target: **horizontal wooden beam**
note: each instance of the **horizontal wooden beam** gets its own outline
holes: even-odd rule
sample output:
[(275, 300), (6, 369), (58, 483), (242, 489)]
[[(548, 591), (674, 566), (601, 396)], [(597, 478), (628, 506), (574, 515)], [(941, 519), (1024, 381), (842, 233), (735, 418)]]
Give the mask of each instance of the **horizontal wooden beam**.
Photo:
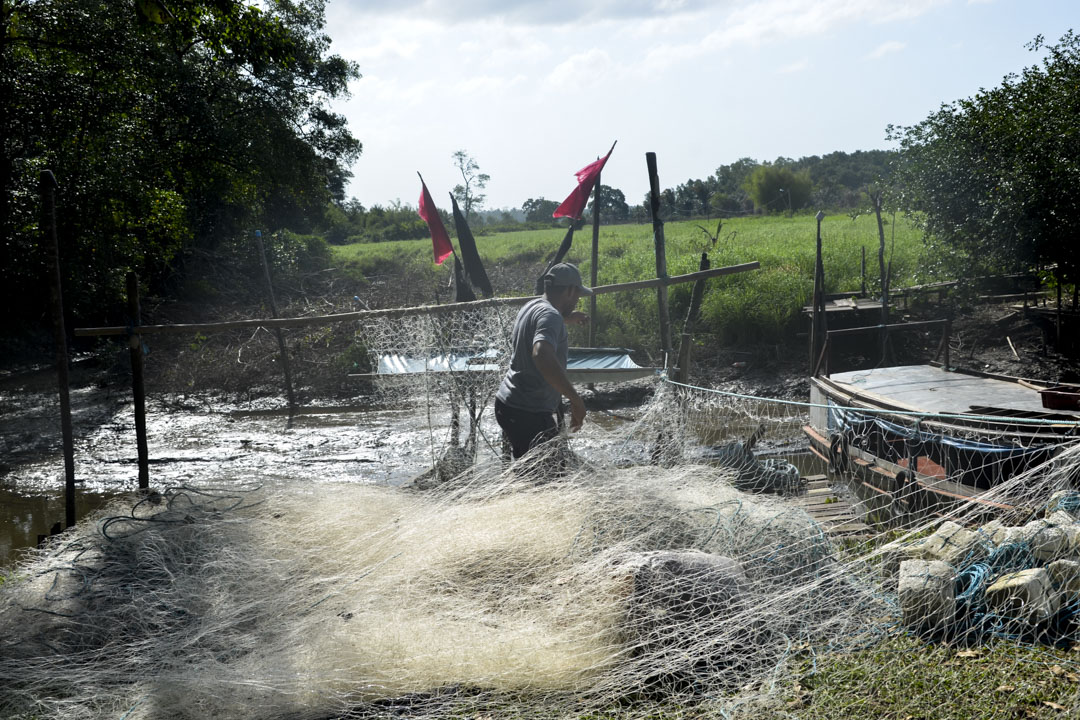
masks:
[[(139, 325), (137, 334), (177, 334), (259, 327), (272, 328), (306, 327), (316, 325), (325, 325), (339, 322), (401, 317), (427, 314), (431, 315), (482, 309), (492, 307), (522, 305), (532, 300), (535, 296), (492, 298), (469, 302), (374, 310), (368, 310), (309, 317), (256, 319), (224, 322), (162, 325)], [(707, 270), (676, 276), (594, 287), (593, 294), (601, 294), (651, 288), (682, 283), (759, 269), (759, 262), (753, 262)], [(103, 327), (76, 328), (73, 333), (78, 337), (111, 336), (126, 336), (134, 330), (125, 326)]]
[(933, 327), (940, 327), (948, 322), (947, 320), (931, 320), (905, 323), (859, 327), (831, 330), (827, 330), (828, 337), (863, 334), (884, 329), (891, 330), (910, 330), (927, 329)]

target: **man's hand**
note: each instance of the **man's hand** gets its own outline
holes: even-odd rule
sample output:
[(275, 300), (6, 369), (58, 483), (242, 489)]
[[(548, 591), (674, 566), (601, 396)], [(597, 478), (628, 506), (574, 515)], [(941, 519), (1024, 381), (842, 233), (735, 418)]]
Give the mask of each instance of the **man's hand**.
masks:
[(589, 315), (580, 311), (574, 311), (564, 317), (564, 321), (570, 324), (581, 325), (588, 323), (590, 319)]
[(578, 432), (582, 427), (587, 412), (582, 399), (576, 394), (570, 398), (571, 414), (571, 420), (569, 428), (571, 432)]

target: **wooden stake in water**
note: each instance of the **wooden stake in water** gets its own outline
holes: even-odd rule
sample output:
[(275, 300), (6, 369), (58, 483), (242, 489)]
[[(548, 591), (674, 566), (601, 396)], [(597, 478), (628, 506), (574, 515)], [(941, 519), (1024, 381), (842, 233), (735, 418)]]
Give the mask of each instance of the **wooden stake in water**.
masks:
[[(295, 400), (291, 378), (291, 373), (286, 344), (280, 327), (275, 327), (274, 330), (279, 348), (279, 353), (281, 358), (289, 408), (289, 419), (290, 425), (295, 412)], [(278, 317), (269, 264), (262, 238), (261, 230), (255, 230), (256, 240), (263, 266), (272, 316), (274, 318)]]
[(148, 458), (148, 448), (146, 424), (143, 345), (142, 337), (137, 330), (141, 321), (141, 314), (138, 276), (133, 272), (128, 272), (126, 276), (130, 330), (129, 351), (131, 363), (138, 460), (138, 486), (141, 491), (149, 488)]
[(70, 405), (68, 363), (61, 283), (62, 278), (55, 217), (55, 192), (58, 185), (51, 170), (43, 170), (39, 177), (39, 187), (42, 203), (42, 223), (43, 243), (50, 248), (53, 260), (54, 271), (52, 275), (51, 291), (58, 385), (65, 470), (65, 527), (72, 527), (76, 522), (74, 491), (75, 487), (73, 452), (73, 436)]

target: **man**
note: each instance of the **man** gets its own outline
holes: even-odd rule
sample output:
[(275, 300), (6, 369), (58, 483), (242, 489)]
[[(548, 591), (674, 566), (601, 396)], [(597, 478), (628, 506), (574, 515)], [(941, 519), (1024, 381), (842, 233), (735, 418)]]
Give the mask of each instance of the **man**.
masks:
[(583, 286), (580, 272), (573, 264), (561, 263), (551, 267), (544, 277), (544, 294), (525, 305), (518, 314), (512, 332), (512, 352), (509, 369), (495, 395), (495, 416), (509, 441), (514, 459), (518, 459), (530, 449), (557, 436), (558, 430), (554, 416), (562, 396), (569, 398), (571, 410), (570, 430), (575, 432), (581, 428), (586, 414), (584, 403), (566, 376), (568, 345), (566, 323), (581, 324), (590, 321), (587, 314), (574, 310), (581, 295), (592, 295), (592, 290)]

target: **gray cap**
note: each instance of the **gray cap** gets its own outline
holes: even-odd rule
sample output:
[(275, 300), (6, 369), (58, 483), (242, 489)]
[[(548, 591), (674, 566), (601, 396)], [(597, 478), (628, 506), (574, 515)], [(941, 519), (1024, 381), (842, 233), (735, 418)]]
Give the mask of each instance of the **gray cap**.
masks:
[(567, 263), (562, 263), (552, 266), (545, 275), (546, 278), (550, 278), (553, 285), (568, 287), (579, 287), (582, 295), (592, 295), (593, 291), (583, 285), (581, 275), (578, 269), (575, 265)]

